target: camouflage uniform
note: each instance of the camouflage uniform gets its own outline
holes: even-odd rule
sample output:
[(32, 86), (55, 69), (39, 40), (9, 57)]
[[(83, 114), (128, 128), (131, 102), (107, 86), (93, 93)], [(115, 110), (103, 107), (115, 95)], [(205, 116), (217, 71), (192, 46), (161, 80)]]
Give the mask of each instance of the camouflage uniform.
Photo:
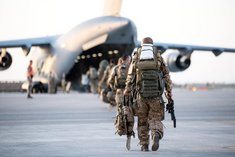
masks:
[[(151, 130), (151, 135), (153, 139), (153, 136), (158, 134), (160, 140), (163, 136), (163, 125), (161, 121), (164, 120), (164, 103), (162, 97), (162, 96), (147, 98), (142, 98), (140, 94), (137, 90), (137, 94), (136, 98), (138, 110), (137, 114), (138, 118), (138, 137), (140, 141), (140, 145), (149, 145), (149, 130)], [(137, 52), (137, 50), (133, 52), (132, 56), (132, 60), (128, 73), (126, 85), (126, 90), (131, 92), (131, 88), (132, 84), (136, 84), (135, 79), (138, 72), (138, 70), (136, 66), (138, 59), (138, 53), (140, 53), (139, 48)], [(164, 61), (159, 52), (158, 51), (157, 56), (158, 66), (163, 75), (163, 79), (165, 83), (165, 89), (167, 93), (171, 95), (172, 85), (171, 79), (170, 78), (169, 71)]]
[(53, 76), (52, 72), (50, 72), (48, 80), (48, 93), (56, 93), (56, 89), (55, 80)]
[(87, 70), (87, 75), (89, 79), (89, 83), (91, 90), (92, 93), (95, 94), (97, 93), (98, 85), (98, 78), (97, 71), (94, 67), (90, 67), (88, 71)]
[(63, 73), (61, 81), (61, 86), (64, 94), (66, 91), (66, 78), (65, 73)]
[(98, 93), (100, 93), (102, 89), (102, 88), (101, 84), (102, 85), (101, 81), (103, 77), (104, 73), (106, 69), (109, 64), (107, 60), (103, 60), (99, 63), (99, 67), (97, 72), (98, 76), (98, 85), (97, 89), (98, 87), (97, 91), (98, 89)]
[(113, 68), (115, 64), (111, 62), (106, 68), (104, 72), (103, 76), (99, 83), (99, 87), (101, 88), (100, 94), (101, 100), (105, 102), (110, 103), (111, 106), (115, 106), (115, 103), (114, 96), (111, 95), (114, 95), (110, 93), (112, 92), (110, 86), (109, 88), (108, 80), (111, 73), (112, 69)]
[[(115, 99), (117, 107), (117, 112), (115, 125), (117, 130), (117, 132), (120, 136), (126, 134), (124, 131), (125, 128), (123, 127), (124, 123), (122, 120), (122, 118), (124, 115), (123, 109), (124, 103), (124, 97), (123, 93), (125, 88), (125, 81), (124, 83), (124, 87), (118, 87), (115, 82), (115, 76), (116, 78), (118, 74), (118, 70), (121, 66), (125, 65), (128, 71), (129, 65), (127, 64), (122, 63), (117, 65), (112, 69), (110, 76), (110, 77), (108, 81), (110, 86), (112, 90), (116, 91), (116, 94)], [(127, 135), (129, 136), (133, 135), (134, 117), (132, 109), (129, 106), (127, 109), (127, 124), (128, 122)]]

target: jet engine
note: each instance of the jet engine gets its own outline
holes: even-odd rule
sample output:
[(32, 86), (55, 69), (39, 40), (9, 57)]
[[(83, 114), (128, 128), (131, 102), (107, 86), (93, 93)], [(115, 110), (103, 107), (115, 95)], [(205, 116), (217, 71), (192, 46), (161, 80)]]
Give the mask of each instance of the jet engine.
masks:
[(3, 51), (0, 51), (0, 71), (6, 70), (7, 69), (11, 66), (12, 62), (12, 58), (10, 54), (5, 50), (1, 50)]
[(191, 65), (191, 60), (190, 58), (191, 54), (187, 55), (188, 54), (184, 55), (179, 53), (172, 53), (168, 55), (167, 59), (167, 63), (168, 67), (171, 72), (178, 72), (186, 70), (188, 67), (189, 69), (190, 63)]

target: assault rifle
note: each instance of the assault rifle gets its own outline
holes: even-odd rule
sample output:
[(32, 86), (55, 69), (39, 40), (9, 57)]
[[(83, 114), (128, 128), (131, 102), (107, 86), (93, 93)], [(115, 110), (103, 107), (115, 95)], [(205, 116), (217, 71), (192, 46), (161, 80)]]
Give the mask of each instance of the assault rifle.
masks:
[(171, 120), (173, 121), (173, 125), (175, 129), (176, 127), (176, 119), (174, 111), (174, 100), (170, 98), (168, 98), (166, 94), (165, 94), (168, 100), (168, 104), (166, 106), (166, 111), (169, 111), (167, 112), (171, 114)]

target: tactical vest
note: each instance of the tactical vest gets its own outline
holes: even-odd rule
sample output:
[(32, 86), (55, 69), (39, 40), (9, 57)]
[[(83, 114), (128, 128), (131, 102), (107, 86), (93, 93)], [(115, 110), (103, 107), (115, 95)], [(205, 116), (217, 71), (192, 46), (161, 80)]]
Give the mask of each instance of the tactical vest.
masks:
[[(139, 48), (137, 52), (136, 70), (137, 76), (136, 75), (137, 91), (140, 93), (141, 97), (145, 98), (158, 97), (162, 95), (164, 90), (163, 80), (162, 77), (162, 73), (160, 70), (160, 65), (159, 58), (158, 58), (160, 54), (156, 54), (160, 52), (153, 52), (153, 58), (151, 59), (146, 59), (140, 60), (140, 58), (141, 48)], [(156, 51), (155, 48), (154, 51)]]
[(116, 89), (124, 89), (126, 85), (125, 82), (126, 84), (126, 80), (129, 66), (125, 64), (120, 64), (122, 65), (117, 66), (116, 71), (115, 80), (114, 84)]

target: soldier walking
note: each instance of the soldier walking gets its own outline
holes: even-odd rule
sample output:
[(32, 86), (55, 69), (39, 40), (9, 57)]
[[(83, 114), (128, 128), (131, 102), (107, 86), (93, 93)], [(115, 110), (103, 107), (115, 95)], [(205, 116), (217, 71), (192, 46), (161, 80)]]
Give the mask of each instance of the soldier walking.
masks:
[(98, 88), (97, 90), (98, 86), (98, 76), (97, 71), (95, 67), (90, 66), (88, 72), (87, 70), (87, 75), (89, 79), (89, 83), (91, 90), (91, 91), (93, 94), (97, 94), (98, 90), (97, 92)]
[(116, 123), (115, 121), (116, 133), (117, 133), (121, 136), (122, 135), (127, 135), (127, 141), (126, 145), (128, 150), (130, 149), (130, 140), (132, 135), (134, 136), (133, 128), (134, 124), (134, 116), (131, 107), (124, 105), (124, 97), (123, 93), (125, 88), (125, 84), (129, 67), (130, 61), (130, 56), (126, 55), (125, 55), (121, 58), (121, 62), (113, 68), (109, 79), (108, 82), (110, 86), (113, 91), (116, 91), (115, 101), (116, 101), (117, 108)]
[(137, 114), (138, 118), (138, 137), (140, 141), (141, 149), (143, 151), (148, 151), (150, 142), (149, 141), (149, 131), (151, 131), (152, 147), (152, 151), (157, 151), (159, 147), (159, 140), (163, 138), (164, 131), (163, 128), (162, 120), (164, 120), (164, 104), (162, 96), (165, 87), (167, 97), (169, 102), (172, 98), (172, 83), (170, 78), (169, 71), (159, 51), (153, 45), (153, 39), (147, 37), (142, 40), (141, 47), (136, 49), (132, 55), (132, 61), (130, 65), (126, 82), (126, 87), (123, 95), (129, 95), (134, 85), (135, 89), (137, 93), (136, 98), (138, 110)]

